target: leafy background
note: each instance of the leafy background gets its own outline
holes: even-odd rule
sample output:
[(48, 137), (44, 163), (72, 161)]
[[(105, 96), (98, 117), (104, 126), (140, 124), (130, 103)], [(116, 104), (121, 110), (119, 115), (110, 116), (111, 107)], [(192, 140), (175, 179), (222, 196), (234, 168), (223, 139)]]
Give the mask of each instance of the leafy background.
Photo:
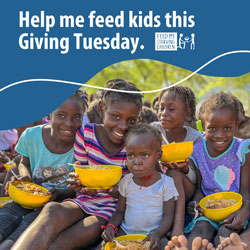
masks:
[[(105, 68), (89, 80), (86, 84), (104, 87), (108, 80), (116, 78), (122, 78), (128, 81), (135, 83), (140, 90), (154, 90), (169, 86), (181, 80), (191, 74), (192, 72), (169, 64), (158, 61), (145, 59), (137, 59), (135, 60), (130, 60), (117, 63)], [(217, 77), (201, 75), (197, 73), (187, 80), (180, 84), (190, 87), (194, 92), (196, 96), (197, 105), (199, 106), (207, 97), (214, 93), (221, 91), (230, 92), (241, 100), (247, 113), (250, 114), (250, 100), (249, 96), (250, 90), (250, 73), (237, 77)], [(152, 102), (153, 100), (160, 92), (155, 92), (157, 93), (144, 94), (144, 98)], [(91, 94), (97, 91), (96, 89), (85, 87), (86, 91)]]

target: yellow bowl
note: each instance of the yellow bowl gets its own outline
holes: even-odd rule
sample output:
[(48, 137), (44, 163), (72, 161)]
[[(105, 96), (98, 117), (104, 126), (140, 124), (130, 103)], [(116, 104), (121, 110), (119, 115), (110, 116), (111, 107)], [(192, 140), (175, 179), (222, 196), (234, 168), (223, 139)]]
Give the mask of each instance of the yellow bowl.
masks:
[[(234, 192), (218, 192), (220, 193), (215, 193), (207, 196), (203, 198), (200, 202), (200, 206), (203, 210), (204, 215), (208, 218), (215, 221), (220, 222), (221, 222), (227, 217), (234, 212), (241, 208), (242, 204), (242, 195)], [(204, 207), (208, 199), (212, 200), (219, 199), (223, 199), (227, 200), (234, 199), (236, 202), (237, 203), (227, 208), (215, 209), (209, 209)]]
[(16, 163), (12, 161), (10, 162), (8, 162), (4, 164), (5, 169), (8, 171), (13, 167), (17, 166), (16, 165)]
[(164, 162), (171, 162), (169, 163), (178, 162), (182, 162), (186, 159), (192, 154), (193, 150), (193, 144), (192, 140), (187, 142), (174, 143), (163, 145), (162, 146), (162, 159), (160, 159)]
[(0, 197), (0, 208), (1, 208), (6, 204), (11, 201), (13, 200), (9, 197)]
[[(120, 179), (121, 179), (122, 173), (122, 167), (120, 166), (108, 165), (96, 165), (92, 167), (98, 166), (102, 169), (91, 169), (91, 166), (88, 167), (87, 165), (85, 166), (76, 166), (74, 171), (78, 174), (81, 184), (92, 189), (108, 189), (117, 184)], [(104, 168), (108, 167), (108, 169)]]
[[(115, 239), (120, 242), (121, 241), (126, 241), (130, 240), (134, 241), (139, 240), (143, 240), (147, 237), (146, 235), (136, 234), (132, 234), (128, 235), (125, 235), (117, 237)], [(115, 244), (114, 242), (107, 242), (105, 246), (105, 250), (111, 250), (112, 248), (113, 246), (114, 248)]]
[[(10, 198), (14, 200), (15, 202), (28, 209), (32, 209), (41, 207), (44, 203), (48, 202), (51, 197), (51, 195), (44, 196), (34, 195), (30, 193), (23, 191), (16, 187), (14, 186), (20, 183), (17, 181), (13, 183), (10, 182), (9, 184), (9, 188), (8, 190)], [(33, 183), (23, 182), (25, 183), (36, 186), (41, 188), (43, 192), (48, 192), (48, 190), (41, 186), (37, 185)]]

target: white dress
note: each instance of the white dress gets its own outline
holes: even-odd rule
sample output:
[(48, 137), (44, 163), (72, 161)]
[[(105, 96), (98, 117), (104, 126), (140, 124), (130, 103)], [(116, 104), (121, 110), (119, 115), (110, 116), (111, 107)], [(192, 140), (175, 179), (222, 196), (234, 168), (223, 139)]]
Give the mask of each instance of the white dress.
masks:
[(140, 186), (136, 184), (133, 180), (133, 175), (130, 173), (125, 176), (119, 183), (119, 192), (122, 196), (126, 198), (126, 208), (124, 218), (121, 225), (122, 230), (127, 234), (143, 234), (148, 235), (157, 228), (160, 224), (162, 219), (163, 213), (163, 202), (171, 199), (178, 196), (178, 193), (175, 187), (174, 182), (172, 178), (161, 174), (161, 179), (152, 185), (147, 187)]

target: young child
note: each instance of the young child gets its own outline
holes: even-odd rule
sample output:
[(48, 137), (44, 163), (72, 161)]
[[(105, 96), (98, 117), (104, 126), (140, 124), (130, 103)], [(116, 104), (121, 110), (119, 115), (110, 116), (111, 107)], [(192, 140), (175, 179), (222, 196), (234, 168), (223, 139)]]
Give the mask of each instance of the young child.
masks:
[[(159, 108), (158, 113), (159, 121), (151, 124), (159, 129), (159, 130), (169, 143), (176, 142), (193, 141), (194, 144), (203, 140), (202, 134), (189, 126), (184, 126), (184, 123), (188, 121), (195, 120), (195, 116), (196, 106), (194, 93), (190, 88), (182, 86), (176, 86), (163, 91), (162, 91), (159, 97)], [(172, 230), (172, 236), (184, 235), (184, 230), (185, 200), (187, 201), (191, 199), (195, 189), (195, 170), (189, 167), (188, 160), (182, 163), (166, 163), (168, 168), (167, 175), (171, 176), (174, 179), (175, 185), (179, 194), (178, 200), (176, 204), (175, 218)], [(164, 139), (161, 144), (166, 144)]]
[(193, 220), (186, 229), (186, 232), (192, 231), (189, 237), (189, 247), (196, 236), (212, 241), (214, 233), (218, 232), (215, 241), (216, 247), (220, 242), (219, 237), (228, 237), (231, 232), (242, 230), (246, 224), (249, 214), (249, 203), (250, 197), (249, 193), (250, 165), (250, 156), (249, 151), (250, 140), (241, 140), (234, 137), (235, 132), (237, 128), (239, 120), (239, 106), (236, 99), (230, 94), (221, 92), (212, 96), (202, 104), (200, 111), (200, 118), (205, 129), (206, 140), (195, 145), (191, 158), (197, 169), (197, 188), (193, 200), (197, 203), (205, 196), (217, 192), (228, 191), (241, 193), (243, 197), (243, 204), (240, 209), (226, 218), (223, 223), (218, 223), (203, 216)]
[[(74, 145), (76, 132), (81, 127), (83, 114), (86, 107), (86, 99), (83, 100), (82, 91), (78, 90), (67, 100), (63, 104), (50, 114), (51, 124), (41, 125), (26, 129), (20, 138), (15, 150), (22, 155), (21, 161), (19, 165), (19, 181), (37, 182), (41, 185), (49, 189), (53, 194), (52, 199), (62, 200), (65, 194), (70, 196), (75, 195), (73, 191), (61, 190), (66, 188), (68, 176), (57, 176), (57, 170), (62, 167), (68, 172), (73, 170), (68, 169), (68, 162), (74, 162)], [(4, 240), (0, 245), (0, 249), (10, 249), (13, 244), (22, 233), (35, 218), (39, 214), (40, 210), (35, 211), (30, 209), (26, 209), (13, 201), (4, 206), (0, 211), (0, 241)], [(50, 169), (50, 174), (44, 175), (46, 169)], [(53, 192), (50, 188), (55, 188)]]
[(125, 139), (127, 154), (127, 166), (130, 172), (119, 183), (119, 195), (117, 208), (103, 234), (104, 241), (111, 241), (115, 238), (116, 229), (119, 227), (118, 231), (119, 235), (130, 234), (142, 234), (147, 235), (146, 240), (151, 240), (150, 249), (164, 249), (167, 242), (166, 234), (171, 227), (173, 222), (174, 216), (175, 199), (178, 195), (172, 179), (156, 170), (156, 167), (161, 157), (161, 142), (162, 138), (160, 132), (155, 128), (149, 125), (144, 124), (140, 124), (130, 129), (129, 129)]
[(142, 110), (140, 117), (140, 123), (149, 124), (151, 124), (153, 122), (158, 121), (158, 119), (157, 115), (152, 108), (145, 106), (144, 107), (143, 105)]
[[(25, 232), (19, 239), (13, 249), (49, 249), (74, 249), (80, 247), (86, 248), (100, 241), (102, 232), (101, 225), (107, 224), (115, 210), (116, 206), (116, 200), (112, 196), (118, 197), (117, 186), (108, 190), (91, 190), (84, 186), (76, 199), (68, 200), (60, 204), (56, 203), (50, 203), (46, 205), (43, 211), (31, 226)], [(124, 93), (116, 90), (133, 91), (139, 91), (135, 85), (119, 78), (108, 82), (105, 88), (112, 89), (103, 91), (99, 109), (102, 116), (103, 124), (87, 124), (77, 132), (75, 147), (75, 158), (83, 165), (88, 165), (109, 164), (122, 166), (124, 175), (128, 171), (126, 167), (126, 151), (124, 141), (125, 135), (128, 129), (136, 124), (142, 105), (142, 95), (138, 93)], [(50, 232), (42, 235), (41, 232)]]

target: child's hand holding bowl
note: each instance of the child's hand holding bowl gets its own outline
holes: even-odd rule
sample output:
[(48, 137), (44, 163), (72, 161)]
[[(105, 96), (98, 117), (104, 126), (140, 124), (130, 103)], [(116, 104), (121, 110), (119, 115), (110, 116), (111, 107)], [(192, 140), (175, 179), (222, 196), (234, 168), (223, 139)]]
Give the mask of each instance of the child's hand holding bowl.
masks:
[(188, 214), (194, 218), (195, 219), (199, 217), (203, 216), (203, 211), (199, 204), (200, 203), (198, 203), (195, 201), (191, 201), (188, 203), (187, 210)]
[(181, 162), (177, 162), (169, 163), (171, 162), (166, 162), (167, 167), (170, 169), (178, 169), (185, 174), (187, 174), (189, 170), (189, 165), (188, 167), (189, 162), (189, 159), (184, 160), (186, 161)]
[[(14, 183), (15, 181), (19, 181), (20, 183), (25, 182), (32, 182), (31, 178), (28, 176), (22, 176), (18, 175), (20, 176), (15, 177), (17, 176), (12, 176), (11, 179), (11, 183)], [(5, 195), (9, 195), (8, 191), (9, 187), (9, 182), (7, 182), (5, 186)]]

